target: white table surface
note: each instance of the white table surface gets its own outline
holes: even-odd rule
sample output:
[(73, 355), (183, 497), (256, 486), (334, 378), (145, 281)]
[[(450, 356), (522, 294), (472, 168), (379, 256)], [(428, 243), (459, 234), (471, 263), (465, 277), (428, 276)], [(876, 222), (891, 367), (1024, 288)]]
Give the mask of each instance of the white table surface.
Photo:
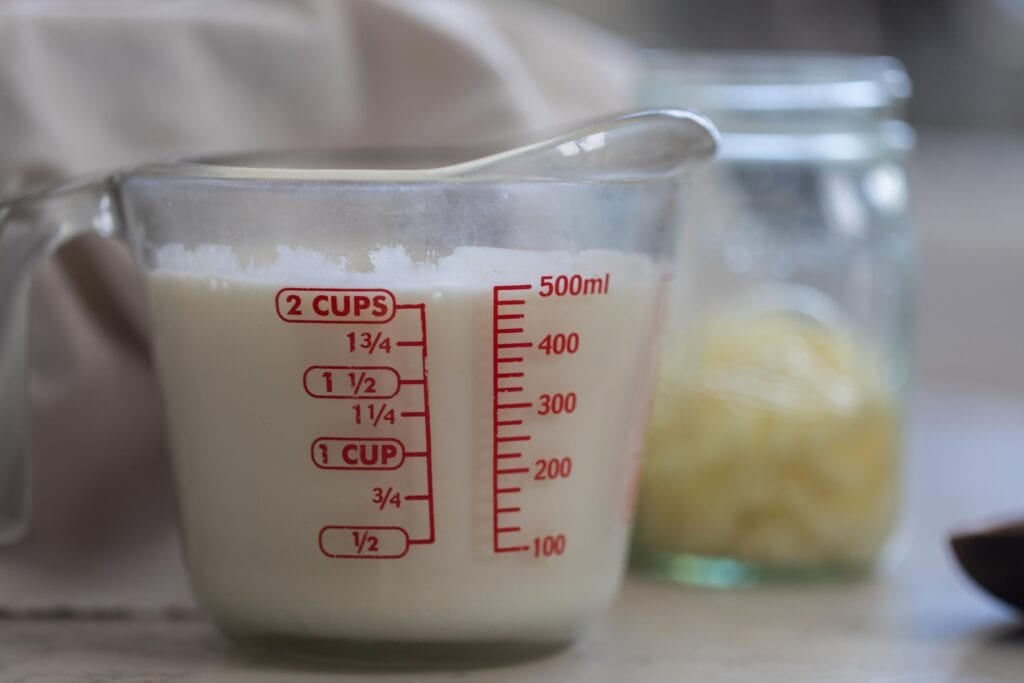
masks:
[(727, 681), (786, 682), (967, 683), (1024, 681), (1024, 622), (976, 591), (957, 570), (944, 541), (952, 525), (1012, 510), (1024, 513), (1024, 397), (929, 392), (916, 399), (911, 421), (910, 483), (905, 523), (896, 538), (896, 551), (874, 579), (859, 583), (766, 587), (728, 591), (689, 589), (631, 576), (614, 608), (582, 641), (564, 653), (538, 661), (496, 669), (455, 672), (382, 673), (319, 671), (253, 662), (231, 649), (202, 618), (0, 620), (0, 681), (293, 681), (300, 680), (445, 681)]

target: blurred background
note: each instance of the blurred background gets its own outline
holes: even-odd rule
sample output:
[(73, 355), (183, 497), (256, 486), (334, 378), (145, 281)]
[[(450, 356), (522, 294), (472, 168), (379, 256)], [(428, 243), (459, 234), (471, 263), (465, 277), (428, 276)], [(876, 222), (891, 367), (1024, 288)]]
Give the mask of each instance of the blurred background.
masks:
[(713, 3), (696, 0), (647, 0), (635, 3), (616, 0), (547, 0), (548, 4), (575, 13), (646, 47), (685, 47), (689, 49), (835, 52), (890, 55), (901, 59), (913, 77), (915, 91), (908, 118), (916, 125), (1021, 130), (1024, 124), (1024, 4), (1018, 0), (813, 0), (721, 0)]
[(919, 384), (980, 388), (1016, 393), (1024, 389), (1024, 313), (1014, 299), (1024, 291), (1024, 119), (1024, 0), (720, 0), (712, 3), (699, 0), (547, 0), (551, 4), (603, 26), (644, 47), (750, 51), (801, 51), (891, 55), (903, 61), (914, 86), (907, 119), (918, 131), (918, 146), (908, 163), (912, 217), (918, 228), (923, 257), (916, 339), (916, 367)]

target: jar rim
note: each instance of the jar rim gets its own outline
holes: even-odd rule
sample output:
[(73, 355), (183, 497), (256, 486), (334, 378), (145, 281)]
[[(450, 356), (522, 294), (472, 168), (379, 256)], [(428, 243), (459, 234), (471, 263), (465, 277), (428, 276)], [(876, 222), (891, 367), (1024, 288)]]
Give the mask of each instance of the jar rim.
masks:
[(714, 52), (704, 51), (652, 50), (643, 54), (645, 69), (644, 98), (648, 101), (667, 96), (705, 113), (762, 114), (829, 112), (851, 115), (859, 112), (875, 118), (897, 115), (911, 95), (911, 82), (901, 62), (893, 57), (826, 53)]

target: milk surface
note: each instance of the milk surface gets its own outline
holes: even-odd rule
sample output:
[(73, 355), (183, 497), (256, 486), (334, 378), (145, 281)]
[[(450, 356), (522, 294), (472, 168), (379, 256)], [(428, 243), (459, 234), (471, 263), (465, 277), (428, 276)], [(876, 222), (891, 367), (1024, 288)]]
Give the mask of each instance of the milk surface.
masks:
[[(370, 268), (357, 269), (307, 250), (282, 247), (258, 262), (241, 263), (228, 247), (167, 245), (158, 250), (148, 278), (158, 369), (165, 400), (190, 571), (200, 601), (223, 627), (242, 636), (266, 634), (390, 641), (533, 641), (566, 638), (610, 602), (621, 579), (635, 466), (644, 428), (661, 273), (647, 257), (604, 250), (572, 254), (467, 247), (429, 263), (416, 263), (399, 247), (369, 253)], [(579, 342), (542, 350), (544, 337), (560, 334)]]

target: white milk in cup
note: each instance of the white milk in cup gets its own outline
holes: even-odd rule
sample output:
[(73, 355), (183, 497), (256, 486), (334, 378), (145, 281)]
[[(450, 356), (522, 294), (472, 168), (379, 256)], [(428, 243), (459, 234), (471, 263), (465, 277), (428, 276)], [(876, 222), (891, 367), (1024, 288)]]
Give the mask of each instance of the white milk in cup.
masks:
[(585, 620), (608, 604), (620, 580), (662, 282), (662, 272), (644, 255), (597, 251), (575, 254), (464, 246), (431, 265), (413, 263), (401, 247), (375, 251), (371, 272), (353, 272), (308, 250), (280, 249), (276, 261), (261, 267), (241, 267), (227, 247), (164, 245), (148, 278), (157, 360), (180, 487), (189, 561), (195, 587), (210, 610), (229, 631), (385, 641), (567, 640)]

